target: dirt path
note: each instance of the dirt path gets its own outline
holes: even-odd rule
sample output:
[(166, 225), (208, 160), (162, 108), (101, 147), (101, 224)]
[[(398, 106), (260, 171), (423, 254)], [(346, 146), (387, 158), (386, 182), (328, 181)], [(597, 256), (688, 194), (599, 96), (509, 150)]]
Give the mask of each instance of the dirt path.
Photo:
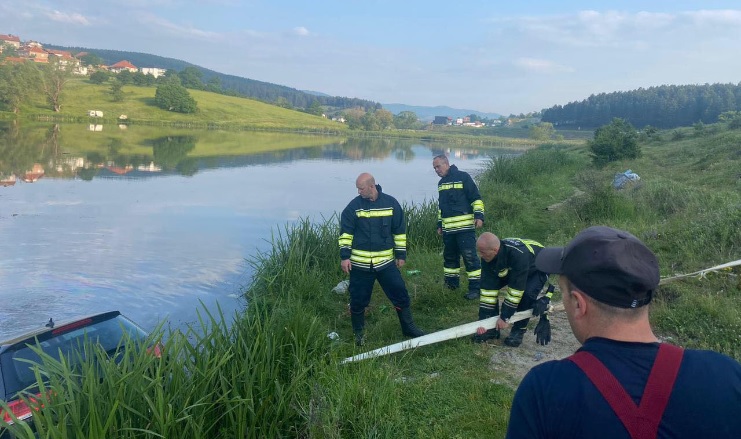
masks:
[(514, 389), (531, 368), (546, 361), (565, 358), (574, 353), (580, 346), (571, 331), (564, 311), (556, 311), (550, 317), (552, 332), (551, 342), (545, 346), (537, 345), (533, 331), (538, 319), (531, 319), (528, 329), (521, 346), (514, 348), (504, 345), (503, 341), (508, 332), (503, 330), (502, 339), (489, 341), (487, 346), (491, 349), (490, 368), (496, 373), (492, 379), (495, 383), (508, 385)]

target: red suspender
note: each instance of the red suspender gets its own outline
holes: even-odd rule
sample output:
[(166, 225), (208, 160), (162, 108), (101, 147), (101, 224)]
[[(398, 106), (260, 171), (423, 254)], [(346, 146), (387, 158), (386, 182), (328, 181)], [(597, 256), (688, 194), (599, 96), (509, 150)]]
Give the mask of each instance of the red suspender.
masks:
[(636, 405), (620, 383), (608, 369), (592, 353), (581, 351), (567, 358), (576, 364), (587, 376), (607, 401), (618, 417), (626, 428), (633, 439), (641, 439), (656, 438), (658, 428), (675, 382), (683, 355), (683, 349), (665, 343), (661, 343), (657, 355), (646, 384), (639, 406)]

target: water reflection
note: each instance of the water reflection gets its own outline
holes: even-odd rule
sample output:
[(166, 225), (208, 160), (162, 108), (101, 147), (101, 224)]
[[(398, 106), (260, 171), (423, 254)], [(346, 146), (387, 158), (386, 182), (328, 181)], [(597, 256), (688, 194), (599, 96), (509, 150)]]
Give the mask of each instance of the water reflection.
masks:
[(86, 126), (59, 125), (25, 128), (10, 125), (0, 128), (0, 177), (6, 186), (0, 192), (0, 340), (49, 320), (117, 308), (149, 328), (163, 318), (175, 325), (195, 321), (199, 300), (212, 309), (217, 302), (229, 313), (244, 305), (234, 297), (249, 280), (250, 271), (245, 259), (268, 247), (271, 236), (279, 227), (300, 217), (329, 218), (356, 195), (355, 178), (360, 172), (371, 171), (385, 190), (404, 202), (418, 202), (435, 197), (437, 178), (430, 165), (433, 156), (446, 151), (460, 168), (474, 173), (499, 151), (385, 139), (347, 139), (268, 133), (235, 133), (177, 130), (133, 126), (126, 130), (89, 131)]
[[(385, 159), (392, 156), (397, 160), (408, 162), (414, 160), (413, 141), (394, 139), (351, 139), (321, 138), (322, 147), (296, 147), (265, 152), (251, 151), (249, 138), (258, 143), (263, 142), (260, 133), (232, 133), (233, 137), (244, 137), (241, 150), (231, 150), (224, 156), (212, 145), (204, 144), (198, 154), (192, 154), (199, 142), (198, 134), (179, 134), (147, 138), (137, 138), (136, 145), (128, 144), (127, 139), (113, 136), (99, 139), (95, 146), (82, 153), (75, 153), (75, 146), (61, 142), (59, 123), (46, 128), (20, 129), (17, 124), (0, 125), (0, 184), (12, 187), (19, 179), (25, 182), (33, 182), (46, 175), (55, 178), (79, 178), (86, 181), (99, 177), (127, 176), (132, 179), (174, 174), (190, 176), (206, 169), (255, 164), (265, 164), (308, 159), (348, 160)], [(456, 150), (457, 158), (474, 158), (481, 155), (481, 148)], [(274, 138), (274, 133), (263, 136)], [(216, 149), (210, 155), (209, 149)], [(484, 149), (490, 154), (492, 149)]]

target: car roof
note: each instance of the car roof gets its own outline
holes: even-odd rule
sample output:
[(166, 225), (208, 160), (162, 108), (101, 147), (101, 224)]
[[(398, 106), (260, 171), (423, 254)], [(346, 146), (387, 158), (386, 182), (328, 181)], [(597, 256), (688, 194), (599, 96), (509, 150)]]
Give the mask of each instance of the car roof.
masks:
[(118, 311), (110, 311), (96, 314), (80, 316), (63, 320), (58, 322), (54, 321), (53, 327), (47, 327), (45, 326), (17, 336), (11, 339), (0, 342), (0, 351), (4, 350), (6, 347), (11, 346), (28, 339), (32, 339), (64, 326), (87, 319), (91, 319), (101, 321), (106, 320), (122, 314)]

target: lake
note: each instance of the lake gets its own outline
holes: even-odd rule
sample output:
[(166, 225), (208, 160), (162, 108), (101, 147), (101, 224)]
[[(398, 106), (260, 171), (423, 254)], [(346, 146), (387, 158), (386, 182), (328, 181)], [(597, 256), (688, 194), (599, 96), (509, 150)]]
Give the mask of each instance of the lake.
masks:
[(355, 178), (362, 172), (371, 172), (383, 189), (403, 203), (418, 203), (437, 198), (437, 177), (432, 168), (432, 157), (443, 152), (461, 169), (476, 174), (495, 156), (514, 151), (462, 145), (428, 144), (420, 141), (368, 139), (359, 140), (271, 133), (188, 131), (146, 127), (101, 130), (79, 125), (26, 128), (5, 127), (0, 133), (0, 319), (0, 341), (40, 326), (47, 321), (117, 309), (150, 330), (162, 321), (174, 328), (196, 321), (201, 304), (215, 312), (217, 303), (228, 316), (246, 306), (239, 293), (250, 281), (251, 271), (247, 260), (270, 246), (271, 236), (301, 217), (321, 221), (339, 211), (356, 195)]

